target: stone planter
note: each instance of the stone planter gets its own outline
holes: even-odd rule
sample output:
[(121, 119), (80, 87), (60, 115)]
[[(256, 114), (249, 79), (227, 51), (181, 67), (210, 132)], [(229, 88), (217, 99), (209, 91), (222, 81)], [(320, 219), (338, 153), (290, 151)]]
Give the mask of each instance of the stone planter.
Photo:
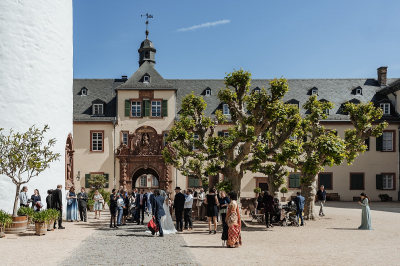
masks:
[(26, 232), (27, 228), (27, 224), (28, 220), (27, 221), (27, 216), (20, 216), (18, 217), (12, 217), (13, 223), (5, 228), (5, 233), (10, 234), (17, 234)]
[(0, 238), (3, 238), (5, 235), (3, 226), (0, 226)]
[(286, 197), (281, 197), (281, 202), (286, 202)]
[(54, 224), (55, 220), (51, 220), (51, 221), (48, 222), (50, 223), (47, 223), (47, 231), (54, 231)]
[(45, 223), (35, 223), (35, 234), (40, 236), (41, 235), (45, 235), (47, 232), (47, 224)]

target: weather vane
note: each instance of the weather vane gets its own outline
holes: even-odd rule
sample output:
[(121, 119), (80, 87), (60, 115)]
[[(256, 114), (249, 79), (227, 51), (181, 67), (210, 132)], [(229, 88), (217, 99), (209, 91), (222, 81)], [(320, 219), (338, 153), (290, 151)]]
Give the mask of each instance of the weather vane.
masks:
[(153, 18), (153, 15), (151, 15), (147, 13), (145, 14), (147, 15), (141, 15), (141, 17), (146, 16), (146, 23), (145, 21), (146, 27), (146, 39), (148, 39), (148, 33), (149, 35), (148, 26), (149, 22), (148, 20), (149, 18)]

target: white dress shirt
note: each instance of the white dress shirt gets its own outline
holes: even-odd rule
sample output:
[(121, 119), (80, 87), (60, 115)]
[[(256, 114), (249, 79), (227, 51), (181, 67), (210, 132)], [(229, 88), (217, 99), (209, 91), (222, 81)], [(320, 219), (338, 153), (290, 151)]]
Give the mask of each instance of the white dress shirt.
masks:
[(186, 208), (190, 208), (191, 210), (193, 203), (193, 196), (190, 194), (189, 194), (186, 199), (185, 202), (184, 206), (185, 210)]

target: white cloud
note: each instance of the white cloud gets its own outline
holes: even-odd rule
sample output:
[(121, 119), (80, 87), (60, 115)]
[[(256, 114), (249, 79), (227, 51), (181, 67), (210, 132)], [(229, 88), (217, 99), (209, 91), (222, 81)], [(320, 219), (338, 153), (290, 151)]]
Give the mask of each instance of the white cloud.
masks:
[(181, 31), (183, 32), (188, 31), (195, 30), (199, 28), (201, 28), (215, 26), (219, 25), (224, 24), (230, 23), (230, 20), (219, 20), (221, 21), (209, 22), (198, 25), (193, 26), (185, 28), (178, 29), (177, 31)]

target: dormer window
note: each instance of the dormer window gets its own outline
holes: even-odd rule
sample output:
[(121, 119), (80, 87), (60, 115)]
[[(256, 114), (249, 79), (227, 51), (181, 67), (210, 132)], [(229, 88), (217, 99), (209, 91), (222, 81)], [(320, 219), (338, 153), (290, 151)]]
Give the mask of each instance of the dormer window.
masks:
[(261, 90), (260, 91), (260, 87), (259, 89), (258, 87), (254, 89), (254, 93), (258, 93), (259, 94)]
[(331, 110), (327, 109), (325, 111), (326, 116), (327, 115), (329, 115), (329, 111)]
[(388, 103), (382, 103), (381, 102), (380, 107), (383, 111), (383, 114), (386, 115), (390, 115), (390, 104)]
[(357, 88), (356, 91), (356, 95), (362, 95), (362, 89), (361, 88)]
[(228, 104), (223, 104), (223, 115), (229, 116), (230, 114), (230, 110)]
[(207, 89), (206, 88), (205, 93), (206, 96), (210, 96), (211, 94), (211, 89)]
[(149, 75), (145, 75), (144, 77), (143, 75), (143, 83), (150, 83), (150, 76)]
[(87, 94), (87, 90), (88, 92), (87, 88), (82, 88), (81, 90), (81, 94), (82, 96), (86, 96)]
[(318, 89), (317, 88), (313, 88), (311, 92), (312, 95), (318, 95)]
[(93, 115), (103, 115), (104, 113), (104, 108), (103, 104), (93, 104), (92, 108), (93, 112)]

